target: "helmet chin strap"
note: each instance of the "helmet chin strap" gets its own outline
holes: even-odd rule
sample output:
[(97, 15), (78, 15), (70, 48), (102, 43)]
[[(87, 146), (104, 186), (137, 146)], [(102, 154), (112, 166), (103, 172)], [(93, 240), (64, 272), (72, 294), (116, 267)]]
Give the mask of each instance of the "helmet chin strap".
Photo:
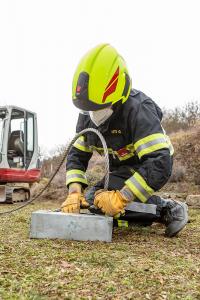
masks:
[(101, 125), (107, 120), (109, 119), (109, 118), (113, 113), (113, 109), (110, 107), (106, 108), (100, 110), (94, 111), (89, 111), (89, 114), (92, 121), (97, 127)]

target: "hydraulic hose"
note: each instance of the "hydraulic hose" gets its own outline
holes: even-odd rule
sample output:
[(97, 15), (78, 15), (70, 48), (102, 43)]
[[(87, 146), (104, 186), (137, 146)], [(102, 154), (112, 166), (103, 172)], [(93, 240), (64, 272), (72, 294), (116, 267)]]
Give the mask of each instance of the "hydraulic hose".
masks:
[(43, 193), (50, 185), (56, 175), (67, 157), (68, 154), (71, 148), (77, 139), (81, 136), (86, 133), (91, 132), (95, 133), (99, 138), (101, 141), (103, 147), (105, 159), (105, 174), (104, 189), (106, 190), (108, 189), (109, 177), (109, 156), (106, 142), (102, 134), (96, 129), (92, 128), (88, 128), (83, 130), (75, 135), (74, 137), (66, 148), (58, 165), (55, 171), (50, 178), (47, 184), (43, 187), (39, 193), (25, 203), (16, 208), (9, 210), (1, 212), (0, 211), (0, 216), (1, 216), (15, 212), (25, 207), (39, 198)]

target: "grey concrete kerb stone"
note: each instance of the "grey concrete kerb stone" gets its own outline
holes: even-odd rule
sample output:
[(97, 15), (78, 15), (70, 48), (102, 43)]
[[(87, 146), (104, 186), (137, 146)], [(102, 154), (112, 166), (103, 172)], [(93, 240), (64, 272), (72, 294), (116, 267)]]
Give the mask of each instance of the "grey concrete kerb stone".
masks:
[(61, 239), (83, 241), (100, 241), (111, 242), (112, 238), (113, 218), (105, 216), (90, 214), (68, 214), (60, 212), (55, 212), (44, 210), (40, 210), (32, 213), (31, 220), (30, 238), (49, 239)]

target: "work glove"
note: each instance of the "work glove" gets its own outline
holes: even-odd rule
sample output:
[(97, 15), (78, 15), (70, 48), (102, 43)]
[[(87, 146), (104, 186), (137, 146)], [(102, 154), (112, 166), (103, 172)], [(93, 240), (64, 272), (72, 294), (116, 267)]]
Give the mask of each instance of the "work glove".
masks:
[(120, 216), (120, 215), (125, 213), (125, 208), (128, 203), (134, 200), (134, 196), (133, 194), (127, 186), (124, 187), (124, 188), (119, 191), (120, 190), (114, 190), (110, 191), (100, 190), (95, 193), (94, 205), (99, 208), (101, 209), (101, 211), (107, 215), (112, 216)]
[(71, 183), (69, 187), (69, 193), (66, 199), (62, 204), (61, 207), (61, 211), (65, 213), (80, 213), (80, 208), (88, 208), (89, 206), (89, 204), (84, 197), (84, 196), (81, 190), (81, 185), (77, 183)]

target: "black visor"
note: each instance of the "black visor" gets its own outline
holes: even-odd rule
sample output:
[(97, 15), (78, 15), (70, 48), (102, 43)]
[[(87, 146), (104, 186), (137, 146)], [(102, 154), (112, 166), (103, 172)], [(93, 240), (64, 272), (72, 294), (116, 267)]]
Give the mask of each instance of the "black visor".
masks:
[(73, 103), (75, 106), (81, 110), (88, 111), (94, 111), (102, 109), (110, 106), (111, 104), (112, 103), (100, 104), (100, 105), (95, 103), (88, 99), (88, 90), (89, 74), (85, 72), (81, 72), (79, 76), (76, 88), (76, 97), (77, 98), (73, 99)]

